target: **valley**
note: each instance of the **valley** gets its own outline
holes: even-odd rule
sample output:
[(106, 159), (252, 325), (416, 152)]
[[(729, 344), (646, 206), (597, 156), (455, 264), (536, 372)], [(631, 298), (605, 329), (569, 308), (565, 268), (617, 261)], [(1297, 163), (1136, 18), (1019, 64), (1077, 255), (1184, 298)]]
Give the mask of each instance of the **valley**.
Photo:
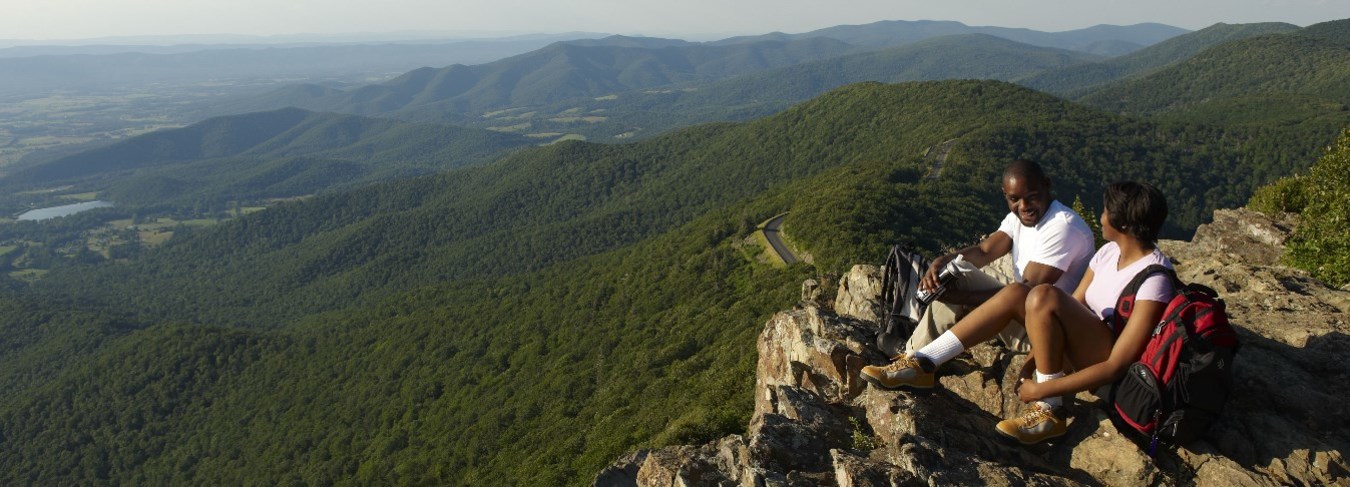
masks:
[[(1053, 176), (1055, 198), (1099, 207), (1102, 187), (1118, 179), (1147, 179), (1167, 193), (1171, 210), (1164, 238), (1187, 238), (1218, 209), (1240, 207), (1280, 178), (1306, 173), (1350, 122), (1348, 21), (1300, 27), (1288, 24), (1218, 25), (1192, 32), (1162, 25), (1109, 26), (1054, 33), (937, 22), (890, 22), (705, 42), (620, 36), (558, 42), (476, 63), (451, 63), (337, 81), (316, 78), (142, 86), (124, 91), (10, 94), (0, 118), (0, 369), (0, 484), (255, 484), (584, 485), (614, 459), (637, 448), (700, 443), (743, 431), (752, 413), (756, 336), (770, 315), (795, 303), (808, 277), (829, 288), (856, 263), (878, 263), (888, 246), (901, 242), (928, 253), (976, 241), (1007, 210), (997, 186), (1001, 170), (1012, 158), (1034, 158)], [(38, 222), (16, 218), (32, 209), (97, 201), (114, 205)], [(765, 259), (757, 236), (784, 228), (798, 261)]]

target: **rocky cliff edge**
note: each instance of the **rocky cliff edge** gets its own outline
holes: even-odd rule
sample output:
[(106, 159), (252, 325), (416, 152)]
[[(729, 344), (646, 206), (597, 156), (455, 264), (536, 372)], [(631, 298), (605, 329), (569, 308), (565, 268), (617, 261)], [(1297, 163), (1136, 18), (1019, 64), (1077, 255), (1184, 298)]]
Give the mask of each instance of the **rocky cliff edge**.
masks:
[(634, 452), (618, 460), (595, 477), (596, 485), (685, 486), (722, 485), (761, 486), (876, 486), (976, 484), (999, 485), (1350, 485), (1350, 466), (1342, 454), (1350, 441), (1350, 292), (1328, 288), (1301, 271), (1278, 265), (1278, 256), (1294, 222), (1242, 210), (1219, 210), (1213, 222), (1200, 228), (1191, 242), (1165, 241), (1160, 246), (1172, 257), (1182, 279), (1218, 289), (1242, 338), (1235, 369), (1236, 388), (1223, 416), (1200, 442), (1148, 456), (1138, 438), (1122, 434), (1102, 411), (1100, 399), (1084, 392), (1071, 401), (1069, 434), (1048, 444), (1025, 447), (995, 435), (993, 425), (1023, 407), (1009, 387), (1025, 357), (986, 343), (940, 368), (940, 387), (929, 393), (878, 390), (857, 379), (862, 366), (887, 362), (875, 347), (879, 269), (861, 264), (840, 280), (837, 294), (827, 302), (813, 280), (804, 284), (802, 304), (771, 317), (759, 338), (755, 410), (746, 434), (729, 436), (704, 445), (675, 446)]

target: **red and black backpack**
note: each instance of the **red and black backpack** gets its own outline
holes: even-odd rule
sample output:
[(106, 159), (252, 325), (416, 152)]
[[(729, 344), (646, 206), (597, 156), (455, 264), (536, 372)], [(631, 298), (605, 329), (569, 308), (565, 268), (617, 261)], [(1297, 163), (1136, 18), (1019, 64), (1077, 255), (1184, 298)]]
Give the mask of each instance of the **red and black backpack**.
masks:
[(1114, 330), (1121, 330), (1131, 314), (1138, 289), (1148, 277), (1156, 273), (1164, 274), (1171, 280), (1176, 294), (1169, 302), (1142, 355), (1115, 384), (1108, 399), (1108, 409), (1136, 431), (1152, 436), (1150, 455), (1160, 439), (1174, 445), (1184, 444), (1202, 436), (1222, 410), (1232, 388), (1232, 364), (1238, 345), (1237, 335), (1229, 322), (1224, 303), (1213, 289), (1202, 285), (1182, 283), (1172, 269), (1159, 265), (1151, 265), (1136, 275), (1123, 291), (1117, 302), (1112, 322)]

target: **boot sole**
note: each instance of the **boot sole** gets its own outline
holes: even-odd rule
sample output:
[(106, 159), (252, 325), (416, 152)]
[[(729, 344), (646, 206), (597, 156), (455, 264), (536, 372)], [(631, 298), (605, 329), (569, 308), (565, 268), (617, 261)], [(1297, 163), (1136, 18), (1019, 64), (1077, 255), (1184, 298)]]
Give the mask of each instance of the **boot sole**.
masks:
[(1026, 441), (1014, 435), (1008, 433), (999, 428), (995, 428), (996, 432), (1004, 437), (1015, 441), (1025, 446), (1035, 445), (1064, 436), (1068, 432), (1065, 431), (1055, 435), (1046, 437), (1033, 441)]

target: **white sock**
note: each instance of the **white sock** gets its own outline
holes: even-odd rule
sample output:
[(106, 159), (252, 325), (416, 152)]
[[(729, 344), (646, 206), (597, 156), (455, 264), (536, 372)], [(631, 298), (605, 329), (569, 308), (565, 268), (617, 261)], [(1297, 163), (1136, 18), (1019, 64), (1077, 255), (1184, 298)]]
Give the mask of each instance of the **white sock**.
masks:
[[(1055, 379), (1062, 378), (1066, 374), (1062, 371), (1050, 374), (1044, 374), (1037, 371), (1035, 373), (1035, 378), (1037, 383), (1043, 383)], [(1043, 408), (1049, 409), (1049, 408), (1062, 406), (1062, 396), (1045, 397), (1039, 402)]]
[(938, 366), (954, 358), (964, 351), (965, 347), (955, 335), (950, 331), (946, 331), (932, 342), (918, 350), (915, 355), (926, 359)]

